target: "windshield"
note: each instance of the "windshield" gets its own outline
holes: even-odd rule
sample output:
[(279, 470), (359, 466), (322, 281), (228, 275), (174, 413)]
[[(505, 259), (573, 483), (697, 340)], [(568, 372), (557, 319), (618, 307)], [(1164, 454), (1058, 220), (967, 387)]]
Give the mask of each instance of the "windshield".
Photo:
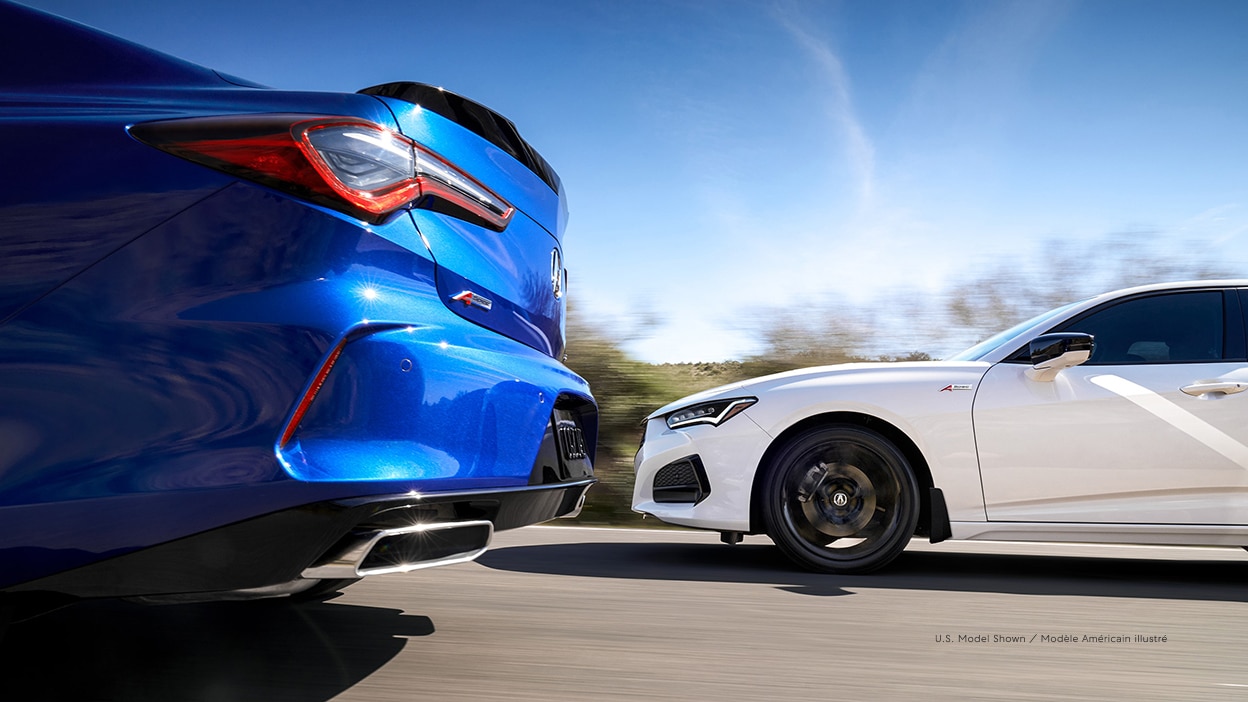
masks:
[(947, 359), (953, 361), (976, 361), (987, 355), (1028, 328), (1040, 325), (1063, 314), (1074, 306), (1079, 305), (1083, 301), (1076, 301), (1048, 311), (1022, 322), (983, 341)]

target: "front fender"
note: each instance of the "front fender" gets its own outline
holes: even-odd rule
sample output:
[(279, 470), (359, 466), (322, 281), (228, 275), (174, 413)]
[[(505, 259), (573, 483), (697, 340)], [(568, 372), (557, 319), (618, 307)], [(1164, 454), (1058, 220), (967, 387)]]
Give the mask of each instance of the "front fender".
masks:
[[(850, 414), (869, 417), (889, 424), (912, 442), (929, 466), (934, 486), (944, 490), (951, 519), (959, 521), (986, 521), (971, 412), (979, 381), (991, 365), (986, 363), (918, 363), (846, 367), (843, 371), (799, 378), (772, 386), (756, 394), (760, 401), (743, 412), (770, 437), (781, 437), (791, 429), (820, 417)], [(742, 388), (742, 394), (749, 394), (749, 388)]]

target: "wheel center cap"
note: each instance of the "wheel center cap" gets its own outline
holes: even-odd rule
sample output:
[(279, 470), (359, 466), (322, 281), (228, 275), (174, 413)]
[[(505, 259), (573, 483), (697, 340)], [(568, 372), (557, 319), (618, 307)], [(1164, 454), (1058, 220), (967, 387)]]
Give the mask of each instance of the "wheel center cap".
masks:
[(832, 497), (832, 503), (837, 507), (845, 507), (849, 502), (849, 497), (845, 492), (837, 491)]

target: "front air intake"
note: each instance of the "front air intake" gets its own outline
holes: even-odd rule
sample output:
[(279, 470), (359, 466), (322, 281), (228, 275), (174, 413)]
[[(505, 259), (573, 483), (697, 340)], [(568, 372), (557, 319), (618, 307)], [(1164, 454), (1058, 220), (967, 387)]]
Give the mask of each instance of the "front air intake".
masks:
[(702, 462), (698, 456), (696, 455), (680, 459), (665, 466), (656, 472), (653, 483), (653, 500), (658, 503), (699, 503), (709, 495), (710, 488)]

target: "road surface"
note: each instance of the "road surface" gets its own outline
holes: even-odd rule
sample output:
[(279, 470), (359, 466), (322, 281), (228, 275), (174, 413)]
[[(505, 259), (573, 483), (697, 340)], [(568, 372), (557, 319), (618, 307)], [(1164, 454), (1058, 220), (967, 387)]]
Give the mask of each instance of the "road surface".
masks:
[(711, 532), (533, 527), (497, 534), (494, 548), (474, 563), (365, 580), (328, 602), (296, 606), (267, 603), (222, 603), (152, 607), (123, 602), (86, 602), (10, 628), (0, 647), (0, 699), (149, 700), (760, 700), (1248, 700), (1248, 554), (1238, 549), (1191, 549), (1094, 546), (914, 543), (890, 569), (857, 577), (820, 576), (793, 569), (764, 537), (725, 547)]

